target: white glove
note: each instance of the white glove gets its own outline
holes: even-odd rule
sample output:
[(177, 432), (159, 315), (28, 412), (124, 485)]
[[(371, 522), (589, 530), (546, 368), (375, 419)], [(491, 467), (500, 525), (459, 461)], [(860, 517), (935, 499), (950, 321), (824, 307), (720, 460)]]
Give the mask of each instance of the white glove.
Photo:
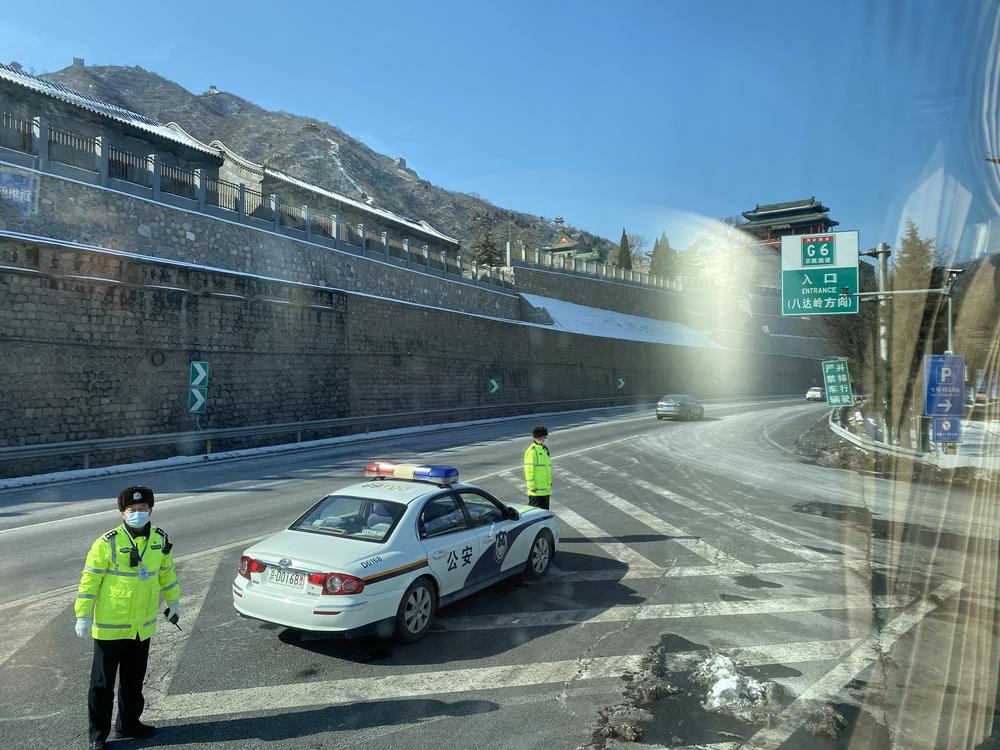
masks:
[(175, 617), (180, 618), (180, 614), (179, 601), (174, 601), (176, 602), (169, 603), (166, 611), (165, 616), (168, 621), (172, 620)]
[(75, 628), (76, 635), (81, 638), (85, 637), (90, 632), (92, 620), (86, 616), (82, 618), (77, 618)]

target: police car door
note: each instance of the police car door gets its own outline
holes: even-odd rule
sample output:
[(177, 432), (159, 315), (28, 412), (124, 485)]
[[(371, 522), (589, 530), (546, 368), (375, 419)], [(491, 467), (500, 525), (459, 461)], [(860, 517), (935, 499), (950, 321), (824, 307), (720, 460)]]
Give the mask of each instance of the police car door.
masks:
[(485, 492), (463, 489), (458, 493), (467, 512), (479, 542), (478, 560), (474, 568), (471, 583), (483, 583), (498, 577), (501, 573), (526, 562), (526, 549), (522, 551), (523, 544), (518, 544), (518, 532), (521, 526), (520, 522), (505, 518), (503, 505)]
[(444, 598), (464, 588), (478, 554), (478, 542), (475, 530), (470, 529), (464, 512), (451, 491), (436, 496), (427, 501), (421, 511), (418, 528), (421, 542), (426, 552), (428, 563), (438, 580), (440, 587), (440, 597)]

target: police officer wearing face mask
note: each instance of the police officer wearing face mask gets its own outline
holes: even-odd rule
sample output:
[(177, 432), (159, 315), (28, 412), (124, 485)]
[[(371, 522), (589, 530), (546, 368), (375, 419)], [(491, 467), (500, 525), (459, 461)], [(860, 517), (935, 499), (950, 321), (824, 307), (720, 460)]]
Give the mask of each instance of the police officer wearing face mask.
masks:
[(150, 516), (154, 503), (153, 491), (149, 487), (133, 486), (118, 495), (118, 507), (122, 520), (121, 525), (101, 536), (91, 546), (82, 573), (75, 605), (77, 635), (82, 638), (89, 634), (95, 639), (88, 701), (90, 749), (102, 750), (110, 732), (116, 676), (118, 680), (118, 713), (115, 736), (143, 738), (155, 734), (156, 728), (139, 721), (144, 705), (142, 687), (147, 665), (150, 640), (155, 631), (161, 596), (168, 603), (166, 618), (176, 624), (179, 617), (179, 589), (171, 554), (172, 545), (164, 531), (150, 524)]

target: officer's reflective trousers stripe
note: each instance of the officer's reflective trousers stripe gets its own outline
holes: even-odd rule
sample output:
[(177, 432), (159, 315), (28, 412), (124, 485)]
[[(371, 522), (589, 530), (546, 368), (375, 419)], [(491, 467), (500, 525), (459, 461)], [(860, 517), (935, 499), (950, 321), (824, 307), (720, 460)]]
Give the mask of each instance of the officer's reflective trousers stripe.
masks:
[(175, 582), (165, 587), (161, 588), (161, 591), (167, 591), (174, 588), (178, 586), (178, 582), (176, 580)]

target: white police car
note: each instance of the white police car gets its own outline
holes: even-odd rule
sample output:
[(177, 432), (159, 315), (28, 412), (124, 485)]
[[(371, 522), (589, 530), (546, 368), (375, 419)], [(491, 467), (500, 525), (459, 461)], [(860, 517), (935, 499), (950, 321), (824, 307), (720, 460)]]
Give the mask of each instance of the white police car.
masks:
[(245, 550), (233, 586), (234, 606), (241, 615), (297, 629), (359, 635), (367, 632), (392, 633), (407, 643), (427, 634), (436, 609), (515, 574), (538, 579), (546, 573), (558, 546), (558, 524), (551, 511), (526, 505), (507, 506), (479, 487), (458, 482), (459, 471), (451, 467), (371, 462), (363, 470), (369, 481), (346, 487), (320, 500), (286, 529)]

